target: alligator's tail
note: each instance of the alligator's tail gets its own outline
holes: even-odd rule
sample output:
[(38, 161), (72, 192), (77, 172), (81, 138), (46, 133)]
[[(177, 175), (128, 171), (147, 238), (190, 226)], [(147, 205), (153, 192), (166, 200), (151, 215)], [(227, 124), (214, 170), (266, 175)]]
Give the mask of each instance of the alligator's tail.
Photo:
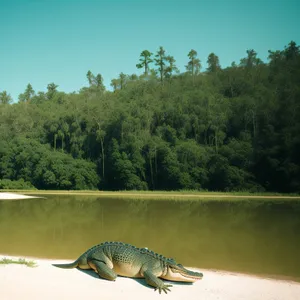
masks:
[(66, 269), (70, 269), (75, 268), (79, 265), (78, 260), (77, 260), (73, 262), (68, 264), (52, 264), (53, 266)]

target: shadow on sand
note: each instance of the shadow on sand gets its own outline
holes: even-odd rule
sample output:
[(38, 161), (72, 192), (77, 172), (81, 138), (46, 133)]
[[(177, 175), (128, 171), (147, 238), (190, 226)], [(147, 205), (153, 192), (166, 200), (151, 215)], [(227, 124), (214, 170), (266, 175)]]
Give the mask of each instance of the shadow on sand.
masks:
[[(94, 278), (99, 279), (106, 280), (106, 279), (99, 277), (97, 273), (95, 271), (91, 270), (86, 270), (78, 268), (75, 268), (78, 270)], [(127, 278), (135, 281), (144, 286), (148, 288), (152, 289), (154, 288), (150, 286), (146, 283), (145, 279), (141, 278), (133, 278), (125, 277), (123, 278)], [(163, 280), (165, 282), (174, 285), (187, 285), (185, 286), (193, 285), (193, 283), (187, 282), (178, 282)], [(118, 277), (124, 277), (122, 276), (118, 275)]]

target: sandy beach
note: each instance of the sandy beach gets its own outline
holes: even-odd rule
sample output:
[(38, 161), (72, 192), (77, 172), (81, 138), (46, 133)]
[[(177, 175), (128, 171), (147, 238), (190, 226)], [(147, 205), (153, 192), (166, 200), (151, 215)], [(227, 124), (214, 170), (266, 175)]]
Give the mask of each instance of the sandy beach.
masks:
[[(76, 269), (62, 269), (52, 266), (52, 263), (61, 263), (69, 261), (26, 258), (37, 262), (37, 267), (31, 268), (24, 265), (9, 264), (7, 265), (0, 265), (0, 282), (1, 300), (41, 300), (90, 299), (103, 299), (107, 300), (114, 299), (146, 299), (183, 299), (228, 300), (300, 300), (300, 284), (295, 282), (280, 280), (258, 278), (253, 276), (218, 271), (206, 270), (198, 270), (204, 273), (203, 279), (193, 284), (187, 284), (173, 283), (173, 286), (168, 294), (161, 294), (146, 286), (144, 279), (134, 280), (136, 279), (118, 277), (116, 281), (112, 282), (101, 279), (92, 271), (83, 271)], [(8, 256), (0, 256), (0, 259), (4, 257), (9, 258), (13, 258)]]
[(7, 192), (0, 192), (0, 200), (18, 200), (34, 198), (42, 198), (40, 197), (32, 196), (19, 194)]

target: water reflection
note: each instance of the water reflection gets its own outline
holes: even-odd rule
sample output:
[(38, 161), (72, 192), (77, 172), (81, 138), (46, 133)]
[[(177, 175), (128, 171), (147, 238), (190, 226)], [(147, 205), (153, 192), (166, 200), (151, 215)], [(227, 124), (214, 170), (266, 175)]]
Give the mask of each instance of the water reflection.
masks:
[(174, 257), (183, 264), (202, 268), (211, 268), (262, 274), (289, 276), (300, 279), (300, 258), (299, 254), (300, 244), (299, 234), (300, 230), (300, 201), (265, 201), (256, 200), (227, 202), (217, 201), (155, 201), (147, 200), (101, 199), (96, 196), (57, 196), (51, 195), (44, 199), (29, 199), (18, 201), (0, 201), (0, 253), (53, 258), (77, 258), (79, 254), (94, 244), (107, 240), (115, 240), (124, 241), (142, 247), (146, 247), (170, 257)]

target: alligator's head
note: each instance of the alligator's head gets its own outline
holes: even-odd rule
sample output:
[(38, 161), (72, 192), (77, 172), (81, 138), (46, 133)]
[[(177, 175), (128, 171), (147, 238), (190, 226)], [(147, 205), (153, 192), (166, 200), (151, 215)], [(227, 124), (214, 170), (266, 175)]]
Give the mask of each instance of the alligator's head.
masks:
[(178, 264), (174, 262), (175, 263), (168, 264), (166, 273), (162, 276), (160, 276), (164, 279), (173, 281), (190, 282), (194, 282), (203, 278), (203, 274), (201, 273), (192, 271), (185, 268), (180, 264)]

